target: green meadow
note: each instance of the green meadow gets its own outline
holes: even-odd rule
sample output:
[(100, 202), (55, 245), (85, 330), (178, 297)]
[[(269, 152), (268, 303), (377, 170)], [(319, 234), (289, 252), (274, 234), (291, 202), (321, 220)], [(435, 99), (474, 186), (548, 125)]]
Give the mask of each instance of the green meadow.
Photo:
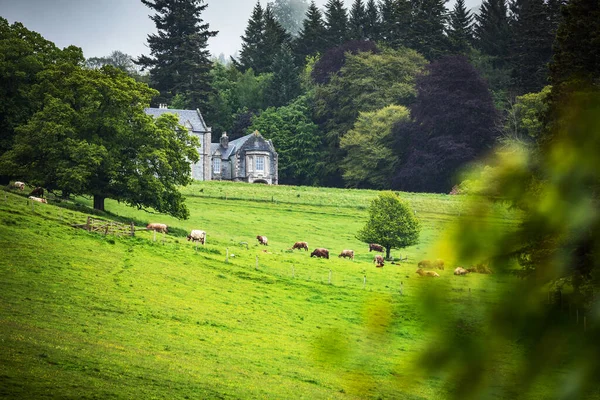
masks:
[[(237, 183), (204, 182), (184, 188), (191, 217), (183, 222), (148, 210), (138, 210), (109, 200), (99, 218), (135, 223), (140, 228), (153, 221), (169, 224), (167, 236), (139, 229), (134, 237), (106, 236), (71, 227), (83, 223), (92, 212), (89, 199), (32, 205), (20, 193), (0, 192), (0, 396), (8, 398), (145, 398), (194, 399), (198, 398), (413, 399), (446, 399), (456, 388), (443, 376), (429, 376), (419, 366), (419, 358), (436, 331), (436, 322), (428, 314), (420, 293), (424, 290), (440, 291), (451, 312), (464, 313), (467, 323), (482, 324), (484, 311), (511, 282), (495, 275), (472, 274), (460, 277), (452, 275), (453, 265), (448, 265), (435, 280), (416, 275), (417, 262), (423, 258), (435, 259), (434, 244), (469, 209), (461, 196), (400, 193), (408, 201), (423, 224), (419, 245), (391, 252), (394, 257), (408, 260), (376, 269), (367, 245), (356, 240), (355, 234), (366, 221), (368, 204), (378, 193), (374, 191), (252, 185)], [(492, 387), (491, 398), (515, 398), (514, 390), (502, 384), (514, 373), (510, 359), (521, 350), (517, 346), (496, 367), (500, 383)], [(501, 229), (513, 229), (518, 221), (516, 214), (497, 203), (494, 223)], [(310, 248), (323, 247), (330, 249), (330, 260), (309, 258), (310, 252), (289, 250), (295, 241), (307, 241)], [(207, 231), (206, 246), (189, 243), (184, 236), (193, 228)], [(355, 261), (336, 257), (344, 249), (354, 249)], [(268, 236), (269, 246), (259, 246), (256, 235)], [(549, 395), (541, 384), (536, 399)]]

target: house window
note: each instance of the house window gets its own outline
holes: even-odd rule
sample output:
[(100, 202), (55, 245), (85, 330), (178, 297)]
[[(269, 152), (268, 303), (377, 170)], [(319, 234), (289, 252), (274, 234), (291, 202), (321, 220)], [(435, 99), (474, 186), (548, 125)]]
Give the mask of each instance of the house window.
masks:
[(264, 172), (264, 166), (265, 168), (264, 162), (264, 158), (263, 156), (260, 156), (256, 157), (256, 171), (259, 172)]
[(221, 170), (221, 162), (220, 158), (213, 158), (213, 173), (218, 174), (220, 174)]

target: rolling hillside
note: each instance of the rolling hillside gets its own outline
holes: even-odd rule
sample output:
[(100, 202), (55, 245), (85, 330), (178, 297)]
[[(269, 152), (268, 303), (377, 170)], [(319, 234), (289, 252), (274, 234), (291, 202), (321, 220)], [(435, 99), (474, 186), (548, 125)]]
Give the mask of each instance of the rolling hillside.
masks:
[[(24, 196), (0, 191), (0, 303), (0, 396), (11, 398), (370, 398), (444, 399), (453, 388), (441, 377), (424, 376), (415, 362), (428, 341), (432, 321), (428, 319), (419, 294), (423, 288), (438, 289), (454, 312), (465, 312), (465, 319), (478, 324), (485, 306), (495, 301), (497, 291), (509, 283), (491, 275), (453, 276), (449, 265), (436, 281), (415, 275), (416, 264), (422, 257), (435, 258), (430, 249), (445, 227), (466, 211), (459, 196), (405, 194), (423, 224), (422, 239), (418, 246), (391, 252), (396, 258), (408, 256), (408, 261), (376, 270), (367, 246), (353, 237), (365, 221), (367, 205), (378, 193), (369, 191), (264, 186), (206, 181), (185, 188), (192, 217), (185, 222), (108, 201), (105, 218), (137, 223), (140, 227), (149, 222), (165, 222), (171, 227), (166, 237), (139, 230), (134, 238), (106, 236), (71, 227), (86, 222), (89, 200), (73, 204), (35, 204), (33, 209)], [(287, 250), (298, 240), (306, 240), (310, 247), (329, 247), (332, 257), (328, 260), (310, 258), (308, 252)], [(187, 242), (184, 235), (192, 228), (208, 231), (206, 247)], [(498, 205), (497, 224), (505, 230), (515, 226), (515, 216)], [(335, 257), (344, 248), (354, 249), (358, 256), (352, 261)], [(512, 372), (509, 364), (498, 366), (498, 374), (508, 380)], [(494, 398), (511, 398), (511, 392), (499, 384)], [(259, 246), (255, 236), (268, 235), (269, 247)]]

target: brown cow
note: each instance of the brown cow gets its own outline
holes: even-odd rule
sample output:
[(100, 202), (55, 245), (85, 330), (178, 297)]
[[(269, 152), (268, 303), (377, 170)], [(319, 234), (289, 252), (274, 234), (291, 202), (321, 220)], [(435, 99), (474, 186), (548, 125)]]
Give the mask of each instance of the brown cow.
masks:
[(44, 197), (44, 191), (42, 187), (35, 187), (37, 188), (33, 189), (29, 195), (30, 196), (34, 196), (42, 198)]
[(465, 275), (470, 272), (461, 267), (457, 267), (454, 271), (454, 275)]
[(418, 263), (418, 267), (428, 268), (431, 267), (431, 261), (429, 260), (423, 260)]
[(311, 253), (310, 257), (314, 257), (323, 258), (329, 259), (329, 252), (327, 249), (323, 248), (317, 248)]
[(383, 256), (380, 255), (376, 255), (374, 258), (373, 262), (377, 264), (375, 265), (378, 267), (383, 267), (384, 265), (384, 260)]
[(421, 268), (420, 268), (415, 272), (421, 276), (438, 277), (440, 275), (433, 271), (425, 271)]
[(268, 237), (259, 235), (256, 237), (260, 245), (261, 244), (267, 246), (268, 244)]
[(384, 250), (383, 246), (382, 246), (378, 244), (370, 243), (369, 246), (369, 252), (374, 251), (372, 250), (379, 252), (383, 252)]
[(153, 230), (160, 233), (167, 233), (168, 229), (167, 225), (166, 224), (158, 223), (149, 223), (146, 227), (147, 230)]
[(436, 269), (444, 270), (444, 264), (445, 266), (444, 260), (440, 259), (436, 259), (432, 264), (433, 268), (438, 268)]
[(342, 251), (338, 257), (338, 258), (342, 258), (341, 257), (354, 259), (354, 252), (355, 251), (346, 249)]
[(305, 249), (305, 251), (308, 251), (308, 243), (306, 242), (297, 242), (293, 245), (292, 249)]

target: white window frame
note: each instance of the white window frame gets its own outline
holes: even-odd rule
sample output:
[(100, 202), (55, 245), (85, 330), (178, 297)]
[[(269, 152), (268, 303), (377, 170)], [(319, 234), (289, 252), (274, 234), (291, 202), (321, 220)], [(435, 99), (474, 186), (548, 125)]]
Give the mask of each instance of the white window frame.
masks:
[(213, 158), (213, 174), (220, 174), (221, 172), (221, 159), (217, 157), (215, 158)]
[(265, 171), (265, 157), (263, 156), (257, 156), (255, 159), (255, 168), (256, 172), (260, 172), (264, 173)]

